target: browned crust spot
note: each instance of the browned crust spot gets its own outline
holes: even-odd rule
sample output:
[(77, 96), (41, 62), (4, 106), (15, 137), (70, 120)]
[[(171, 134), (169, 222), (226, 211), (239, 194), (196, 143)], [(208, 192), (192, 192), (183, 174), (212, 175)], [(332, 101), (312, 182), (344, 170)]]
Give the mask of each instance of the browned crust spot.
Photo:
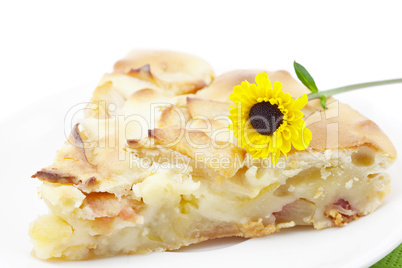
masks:
[(199, 90), (205, 88), (208, 84), (203, 80), (198, 80), (193, 82), (190, 84), (189, 82), (188, 87), (189, 88), (182, 93), (185, 94), (195, 93)]
[(159, 84), (157, 82), (151, 71), (150, 64), (146, 64), (136, 69), (132, 69), (126, 74), (128, 75), (135, 78), (146, 81), (151, 82), (157, 85)]
[(127, 139), (127, 144), (129, 148), (134, 149), (135, 149), (139, 148), (143, 146), (143, 142), (139, 139)]
[[(153, 76), (159, 85), (164, 89), (176, 95), (180, 95), (188, 93), (193, 93), (206, 86), (214, 79), (213, 71), (210, 65), (200, 58), (187, 54), (173, 51), (153, 50), (134, 50), (121, 60), (118, 61), (114, 66), (114, 73), (126, 73), (131, 72), (135, 75), (138, 75), (132, 70), (144, 68), (145, 70), (144, 74), (147, 73), (145, 65), (149, 65)], [(185, 74), (183, 75), (176, 75), (178, 74)]]
[(258, 220), (259, 221), (251, 221), (241, 225), (233, 223), (228, 223), (220, 226), (216, 226), (213, 230), (206, 231), (199, 233), (195, 234), (194, 237), (200, 239), (201, 237), (201, 241), (218, 238), (227, 237), (232, 237), (234, 236), (248, 238), (252, 238), (265, 236), (280, 231), (280, 228), (272, 224), (264, 225), (262, 221)]
[(79, 130), (79, 124), (77, 123), (73, 128), (70, 135), (70, 141), (75, 147), (79, 148), (80, 151), (84, 160), (92, 166), (94, 166), (93, 164), (89, 162), (87, 156), (84, 142), (83, 141), (82, 137)]
[(90, 177), (86, 183), (88, 187), (93, 186), (97, 184), (97, 180), (96, 177), (92, 177), (91, 178)]
[(69, 174), (63, 174), (56, 172), (44, 170), (42, 170), (35, 173), (35, 174), (30, 177), (33, 178), (37, 178), (44, 181), (55, 183), (72, 183), (75, 181), (76, 177)]
[(83, 140), (79, 132), (79, 127), (78, 129), (79, 124), (75, 124), (74, 128), (72, 130), (71, 135), (73, 139), (73, 141), (75, 145), (80, 147), (83, 148)]
[(265, 236), (279, 231), (279, 227), (278, 229), (275, 225), (269, 224), (271, 225), (265, 225), (260, 221), (252, 221), (254, 222), (249, 222), (243, 225), (242, 224), (241, 231), (242, 233), (245, 238), (251, 238)]
[(331, 209), (324, 212), (324, 215), (332, 219), (333, 222), (336, 227), (341, 227), (345, 225), (345, 224), (358, 219), (358, 217), (357, 215), (349, 216), (344, 215), (337, 211), (339, 210), (336, 209)]

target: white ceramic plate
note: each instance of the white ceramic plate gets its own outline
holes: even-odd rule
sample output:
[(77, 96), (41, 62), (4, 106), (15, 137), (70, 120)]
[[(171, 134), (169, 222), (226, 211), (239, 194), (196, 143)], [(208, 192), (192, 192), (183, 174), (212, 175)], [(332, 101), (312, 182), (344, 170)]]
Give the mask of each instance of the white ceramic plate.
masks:
[[(65, 116), (71, 107), (89, 99), (93, 86), (87, 86), (51, 97), (27, 109), (22, 109), (21, 113), (14, 116), (0, 126), (0, 137), (1, 145), (0, 154), (1, 172), (0, 205), (0, 267), (103, 267), (120, 266), (145, 267), (180, 267), (184, 266), (199, 267), (213, 266), (234, 267), (260, 265), (274, 267), (368, 267), (393, 250), (402, 240), (402, 183), (401, 179), (402, 169), (401, 161), (397, 161), (389, 171), (392, 177), (393, 193), (386, 198), (382, 206), (374, 213), (349, 224), (344, 228), (336, 228), (321, 230), (306, 227), (283, 230), (279, 233), (256, 239), (247, 240), (238, 238), (219, 239), (191, 246), (176, 252), (168, 252), (145, 255), (120, 256), (111, 258), (81, 262), (43, 262), (31, 256), (32, 246), (27, 235), (29, 223), (38, 215), (46, 213), (47, 209), (37, 195), (36, 187), (40, 184), (35, 180), (30, 178), (37, 170), (51, 164), (56, 151), (65, 139), (64, 128)], [(377, 121), (392, 139), (398, 149), (402, 148), (400, 124), (389, 115), (398, 110), (389, 102), (385, 103), (386, 96), (380, 97), (373, 90), (363, 95), (352, 93), (341, 97)], [(74, 109), (79, 109), (83, 105), (77, 105)]]

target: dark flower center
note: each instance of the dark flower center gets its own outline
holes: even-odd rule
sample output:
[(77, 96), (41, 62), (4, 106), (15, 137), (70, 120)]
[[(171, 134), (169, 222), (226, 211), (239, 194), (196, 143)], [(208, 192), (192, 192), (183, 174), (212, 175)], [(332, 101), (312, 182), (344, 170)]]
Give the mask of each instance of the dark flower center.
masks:
[(263, 135), (272, 135), (283, 122), (283, 115), (276, 104), (273, 105), (269, 102), (260, 102), (253, 105), (249, 112), (249, 116), (250, 122), (254, 129), (259, 133)]

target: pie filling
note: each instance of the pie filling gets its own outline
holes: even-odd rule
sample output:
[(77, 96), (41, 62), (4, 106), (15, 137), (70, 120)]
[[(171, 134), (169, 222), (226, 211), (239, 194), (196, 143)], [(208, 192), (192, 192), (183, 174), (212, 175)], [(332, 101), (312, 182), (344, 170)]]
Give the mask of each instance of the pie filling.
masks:
[[(112, 193), (100, 192), (85, 193), (76, 185), (45, 182), (40, 188), (40, 194), (52, 211), (49, 215), (39, 217), (31, 226), (30, 233), (35, 246), (37, 257), (44, 259), (59, 257), (71, 260), (128, 253), (142, 253), (154, 251), (171, 250), (209, 239), (230, 236), (253, 237), (264, 235), (297, 225), (312, 225), (318, 229), (343, 225), (376, 209), (384, 198), (390, 191), (390, 182), (387, 175), (379, 172), (387, 160), (369, 154), (370, 150), (364, 147), (357, 153), (351, 151), (339, 152), (339, 158), (327, 151), (325, 159), (317, 159), (312, 163), (310, 153), (299, 153), (288, 158), (289, 168), (285, 169), (266, 168), (255, 165), (241, 168), (233, 177), (219, 181), (215, 178), (192, 175), (193, 167), (180, 164), (174, 165), (168, 162), (152, 162), (148, 168), (153, 169), (151, 174), (133, 185), (122, 197)], [(330, 166), (330, 162), (340, 162), (335, 166)]]

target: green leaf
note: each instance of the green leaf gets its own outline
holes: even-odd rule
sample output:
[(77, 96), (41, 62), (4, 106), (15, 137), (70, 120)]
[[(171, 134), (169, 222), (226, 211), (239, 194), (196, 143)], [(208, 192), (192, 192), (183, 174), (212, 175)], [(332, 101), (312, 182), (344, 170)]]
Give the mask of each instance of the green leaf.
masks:
[(318, 92), (318, 89), (316, 85), (314, 80), (307, 70), (301, 65), (295, 61), (294, 62), (294, 68), (298, 78), (311, 92), (316, 93)]
[(328, 109), (326, 105), (327, 97), (328, 96), (324, 95), (320, 97), (320, 102), (321, 106), (325, 109)]

